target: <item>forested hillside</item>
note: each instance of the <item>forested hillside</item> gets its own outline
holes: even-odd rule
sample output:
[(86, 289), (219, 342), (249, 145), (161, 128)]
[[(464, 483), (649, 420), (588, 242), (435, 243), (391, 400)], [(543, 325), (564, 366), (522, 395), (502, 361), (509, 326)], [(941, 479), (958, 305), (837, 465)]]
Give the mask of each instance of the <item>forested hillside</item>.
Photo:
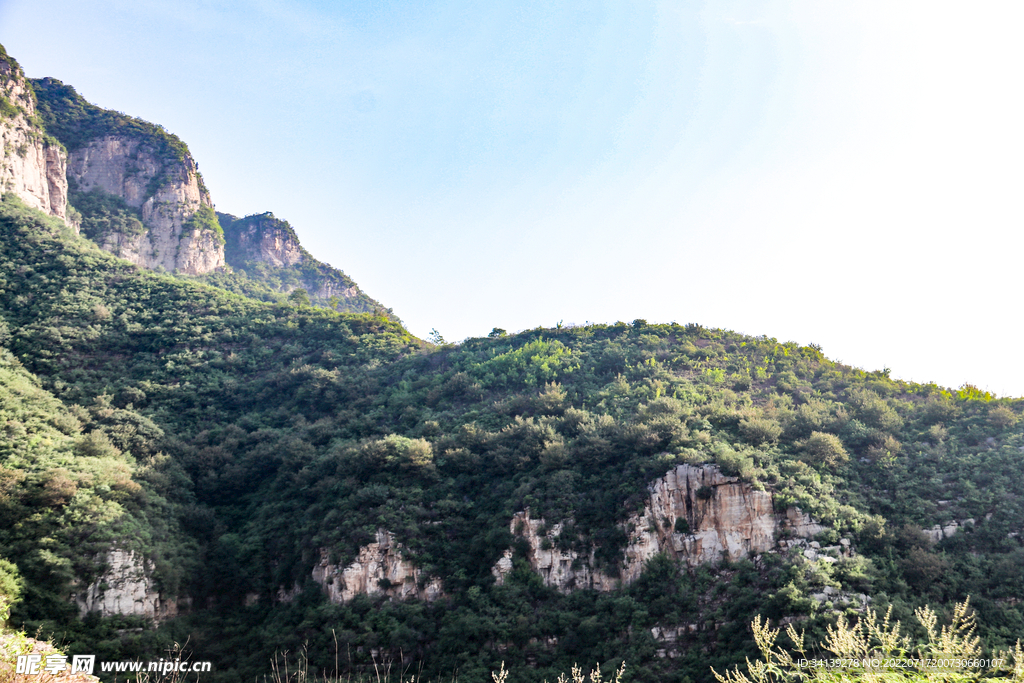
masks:
[[(755, 614), (796, 620), (817, 635), (841, 612), (892, 607), (905, 624), (920, 603), (947, 606), (971, 594), (986, 648), (1007, 648), (1024, 632), (1020, 587), (1024, 584), (1024, 448), (1020, 400), (996, 399), (976, 389), (911, 384), (830, 362), (818, 348), (690, 325), (633, 323), (535, 330), (436, 347), (424, 344), (383, 314), (345, 314), (292, 301), (269, 303), (133, 266), (7, 195), (0, 206), (0, 392), (6, 438), (0, 454), (0, 556), (15, 563), (27, 586), (11, 622), (63, 638), (71, 650), (123, 657), (155, 652), (161, 643), (188, 638), (197, 659), (214, 659), (214, 681), (244, 680), (268, 671), (274, 652), (307, 650), (313, 669), (358, 671), (384, 659), (415, 661), (423, 675), (479, 680), (505, 660), (520, 680), (540, 680), (579, 661), (614, 667), (625, 658), (631, 680), (710, 680), (709, 663), (721, 670), (752, 652), (749, 622)], [(713, 465), (754, 493), (768, 492), (777, 513), (798, 508), (824, 527), (813, 546), (795, 537), (749, 557), (692, 565), (656, 553), (636, 580), (621, 580), (616, 590), (562, 590), (543, 581), (518, 513), (545, 520), (537, 542), (610, 577), (619, 576), (634, 530), (627, 525), (651, 495), (648, 486), (682, 465)], [(350, 567), (385, 538), (416, 571), (417, 594), (402, 600), (387, 578), (348, 600), (332, 599), (337, 589), (313, 579), (317, 568)], [(133, 616), (82, 600), (86, 588), (107, 575), (111, 547), (142, 557), (155, 612)], [(680, 540), (692, 536), (687, 519), (663, 520)], [(510, 548), (510, 566), (499, 582), (495, 568)], [(716, 489), (703, 486), (694, 497), (712, 499)], [(422, 598), (433, 580), (442, 593)]]
[(298, 236), (289, 223), (268, 212), (242, 218), (218, 212), (217, 217), (225, 232), (225, 259), (233, 272), (218, 272), (207, 275), (203, 279), (213, 285), (248, 296), (270, 301), (283, 301), (287, 295), (295, 303), (308, 303), (350, 313), (382, 313), (396, 320), (392, 312), (360, 290), (354, 281), (342, 272), (316, 259), (300, 244)]

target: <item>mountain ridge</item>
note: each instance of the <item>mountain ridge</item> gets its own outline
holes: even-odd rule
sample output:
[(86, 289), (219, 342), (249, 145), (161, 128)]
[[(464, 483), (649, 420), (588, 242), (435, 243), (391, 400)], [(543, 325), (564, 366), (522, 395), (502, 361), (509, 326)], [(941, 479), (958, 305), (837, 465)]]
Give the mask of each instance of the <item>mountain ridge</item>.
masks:
[(347, 312), (383, 312), (392, 318), (394, 313), (361, 291), (357, 284), (342, 271), (318, 260), (302, 246), (294, 229), (287, 221), (277, 218), (271, 211), (239, 218), (230, 214), (218, 213), (218, 219), (224, 230), (226, 242), (225, 249), (226, 262), (235, 271), (280, 293), (293, 296), (303, 302), (302, 291), (308, 296), (309, 303)]
[[(31, 193), (6, 192), (0, 200), (0, 557), (13, 562), (26, 584), (11, 623), (27, 630), (61, 635), (72, 653), (97, 653), (110, 659), (148, 658), (187, 635), (198, 658), (215, 662), (211, 683), (243, 681), (266, 674), (276, 653), (304, 648), (313, 674), (370, 674), (382, 659), (413, 658), (437, 679), (456, 671), (467, 680), (485, 680), (503, 661), (521, 681), (543, 681), (581, 660), (599, 661), (606, 670), (626, 658), (637, 682), (712, 681), (708, 666), (724, 669), (757, 652), (747, 627), (755, 614), (822, 634), (840, 619), (893, 608), (893, 618), (908, 621), (925, 601), (946, 610), (970, 594), (987, 652), (1011, 646), (1024, 628), (1024, 399), (1001, 399), (966, 385), (958, 390), (894, 379), (829, 360), (820, 348), (697, 325), (657, 324), (645, 320), (528, 330), (443, 346), (416, 339), (383, 308), (360, 313), (307, 305), (319, 292), (316, 278), (344, 276), (311, 258), (288, 223), (266, 212), (238, 219), (204, 204), (197, 170), (173, 159), (198, 194), (209, 219), (192, 232), (217, 235), (228, 266), (184, 278), (111, 255), (105, 236), (149, 231), (142, 209), (152, 178), (162, 178), (154, 161), (133, 180), (132, 189), (106, 182), (88, 159), (76, 159), (82, 234)], [(0, 123), (37, 144), (65, 151), (12, 103)], [(116, 136), (82, 136), (70, 154)]]
[[(0, 165), (0, 187), (13, 191), (31, 206), (57, 216), (105, 250), (145, 268), (204, 278), (213, 285), (271, 301), (294, 293), (294, 301), (355, 312), (381, 311), (394, 318), (394, 313), (367, 295), (343, 272), (317, 260), (303, 248), (291, 226), (270, 214), (259, 214), (274, 227), (251, 225), (262, 220), (255, 215), (240, 218), (215, 212), (211, 194), (186, 143), (162, 126), (91, 104), (71, 86), (53, 78), (27, 79), (17, 62), (0, 47), (1, 98), (0, 134), (3, 138), (4, 159)], [(230, 264), (225, 254), (225, 235), (221, 222), (284, 234), (294, 257), (286, 264), (265, 253), (232, 251)], [(234, 231), (231, 247), (239, 245)]]

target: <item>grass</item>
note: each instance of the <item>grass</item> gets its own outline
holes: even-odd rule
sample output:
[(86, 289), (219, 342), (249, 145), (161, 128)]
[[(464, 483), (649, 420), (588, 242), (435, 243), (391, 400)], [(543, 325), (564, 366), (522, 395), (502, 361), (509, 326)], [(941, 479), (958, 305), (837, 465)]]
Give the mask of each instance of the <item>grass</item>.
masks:
[(828, 626), (826, 640), (819, 645), (832, 657), (815, 657), (806, 652), (803, 633), (798, 633), (791, 623), (785, 630), (799, 657), (774, 645), (782, 629), (773, 629), (758, 615), (751, 625), (762, 659), (754, 661), (747, 660), (746, 673), (737, 668), (724, 674), (711, 670), (719, 683), (772, 683), (804, 681), (827, 683), (843, 681), (860, 681), (875, 683), (918, 681), (961, 683), (984, 680), (1024, 682), (1024, 654), (1019, 639), (1013, 650), (983, 659), (974, 613), (969, 609), (969, 599), (955, 606), (950, 624), (938, 628), (937, 614), (929, 606), (916, 610), (915, 615), (928, 640), (916, 645), (902, 631), (900, 622), (891, 623), (891, 608), (881, 620), (871, 610), (854, 624), (840, 614), (835, 628)]

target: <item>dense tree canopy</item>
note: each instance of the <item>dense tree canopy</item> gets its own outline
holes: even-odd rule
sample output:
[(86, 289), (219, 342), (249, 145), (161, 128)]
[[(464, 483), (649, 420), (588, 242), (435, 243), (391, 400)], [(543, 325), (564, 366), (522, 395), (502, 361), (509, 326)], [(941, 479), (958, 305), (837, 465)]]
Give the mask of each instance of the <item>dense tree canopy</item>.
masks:
[[(927, 601), (942, 608), (972, 594), (985, 648), (1007, 648), (1024, 630), (1020, 601), (1024, 575), (1024, 445), (1021, 401), (998, 399), (969, 386), (958, 390), (903, 382), (829, 361), (817, 348), (693, 325), (630, 323), (533, 330), (435, 346), (421, 342), (384, 314), (349, 314), (308, 306), (301, 297), (265, 301), (187, 279), (141, 271), (6, 195), (0, 205), (0, 398), (5, 438), (0, 448), (0, 554), (23, 585), (11, 622), (58, 634), (84, 650), (126, 657), (189, 633), (199, 658), (216, 660), (215, 680), (243, 680), (265, 671), (274, 652), (308, 645), (313, 668), (357, 670), (384, 656), (416, 660), (425, 675), (478, 679), (504, 659), (521, 679), (540, 679), (587, 659), (613, 668), (626, 658), (635, 681), (710, 680), (709, 663), (723, 670), (754, 651), (748, 625), (753, 614), (797, 618), (819, 634), (844, 608), (810, 596), (825, 589), (871, 595), (873, 605), (909, 622), (914, 609)], [(508, 529), (513, 513), (528, 507), (535, 516), (566, 523), (557, 543), (595, 551), (595, 562), (614, 572), (626, 539), (620, 524), (646, 500), (648, 483), (680, 463), (712, 463), (773, 495), (779, 509), (796, 504), (828, 527), (820, 540), (852, 539), (858, 555), (833, 564), (782, 553), (687, 570), (660, 556), (649, 562), (639, 580), (617, 592), (558, 594), (531, 571)], [(341, 564), (350, 561), (381, 527), (394, 533), (418, 567), (442, 580), (447, 597), (434, 603), (360, 598), (331, 605), (309, 575), (323, 547)], [(191, 599), (192, 611), (139, 633), (124, 630), (126, 618), (80, 619), (69, 595), (99, 574), (104, 550), (117, 541), (148, 558), (162, 592)], [(678, 658), (661, 658), (653, 629), (695, 625)], [(509, 546), (517, 550), (506, 584), (496, 586), (490, 568)], [(956, 521), (959, 530), (938, 542), (921, 530)], [(132, 220), (122, 207), (105, 206), (111, 220)], [(302, 591), (291, 603), (274, 597), (296, 586)]]

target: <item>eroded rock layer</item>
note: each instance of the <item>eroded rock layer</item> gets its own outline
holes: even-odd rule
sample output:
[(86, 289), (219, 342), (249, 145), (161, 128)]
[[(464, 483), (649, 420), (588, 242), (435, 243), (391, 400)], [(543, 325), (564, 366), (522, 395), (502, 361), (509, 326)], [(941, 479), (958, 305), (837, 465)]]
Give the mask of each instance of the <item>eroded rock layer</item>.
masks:
[[(608, 591), (638, 578), (646, 561), (660, 553), (665, 553), (679, 562), (691, 566), (726, 560), (735, 561), (752, 554), (766, 552), (775, 548), (782, 534), (811, 538), (825, 529), (796, 508), (789, 508), (782, 514), (775, 512), (771, 493), (757, 489), (735, 477), (726, 476), (714, 465), (680, 465), (650, 485), (650, 496), (642, 513), (630, 517), (624, 526), (629, 536), (618, 574), (614, 577), (593, 568), (593, 552), (584, 557), (574, 550), (560, 548), (558, 542), (563, 524), (548, 525), (543, 519), (531, 518), (529, 510), (516, 513), (510, 524), (511, 532), (527, 541), (529, 549), (527, 559), (546, 584), (564, 592), (585, 588)], [(491, 570), (500, 584), (512, 567), (512, 556), (510, 551)]]
[(223, 240), (216, 231), (205, 226), (191, 226), (188, 221), (204, 206), (212, 208), (210, 196), (200, 184), (195, 162), (187, 155), (179, 160), (161, 158), (153, 145), (143, 138), (114, 135), (94, 140), (71, 153), (67, 173), (82, 192), (99, 190), (123, 199), (128, 205), (139, 210), (145, 231), (137, 235), (110, 233), (99, 243), (102, 248), (146, 268), (161, 268), (195, 275), (209, 272), (224, 265)]
[(12, 192), (30, 207), (67, 221), (67, 203), (66, 156), (63, 149), (50, 138), (46, 137), (43, 130), (35, 123), (36, 103), (34, 95), (17, 63), (6, 55), (0, 46), (0, 156), (0, 193)]
[[(123, 201), (130, 210), (136, 211), (144, 229), (135, 231), (113, 228), (93, 238), (102, 248), (145, 268), (196, 275), (210, 272), (224, 265), (223, 235), (218, 225), (210, 196), (203, 183), (196, 163), (182, 141), (159, 126), (90, 104), (71, 87), (51, 78), (32, 80), (32, 87), (38, 101), (40, 117), (48, 133), (60, 140), (68, 151), (66, 175), (74, 204), (88, 193), (100, 193)], [(83, 221), (88, 222), (89, 216), (83, 210)]]
[(96, 612), (105, 617), (118, 615), (143, 617), (155, 621), (178, 614), (177, 600), (164, 598), (156, 588), (150, 566), (132, 551), (114, 548), (107, 553), (105, 571), (82, 592), (74, 597), (83, 618), (89, 613)]
[[(313, 569), (312, 578), (324, 588), (331, 602), (339, 604), (350, 600), (360, 594), (372, 595), (383, 594), (399, 599), (416, 598), (430, 601), (442, 596), (443, 590), (440, 579), (434, 577), (426, 578), (418, 568), (403, 558), (401, 546), (395, 542), (393, 534), (380, 528), (377, 533), (375, 542), (361, 548), (355, 560), (346, 566), (330, 563), (327, 549), (321, 550), (321, 560)], [(425, 584), (420, 586), (422, 578)]]

